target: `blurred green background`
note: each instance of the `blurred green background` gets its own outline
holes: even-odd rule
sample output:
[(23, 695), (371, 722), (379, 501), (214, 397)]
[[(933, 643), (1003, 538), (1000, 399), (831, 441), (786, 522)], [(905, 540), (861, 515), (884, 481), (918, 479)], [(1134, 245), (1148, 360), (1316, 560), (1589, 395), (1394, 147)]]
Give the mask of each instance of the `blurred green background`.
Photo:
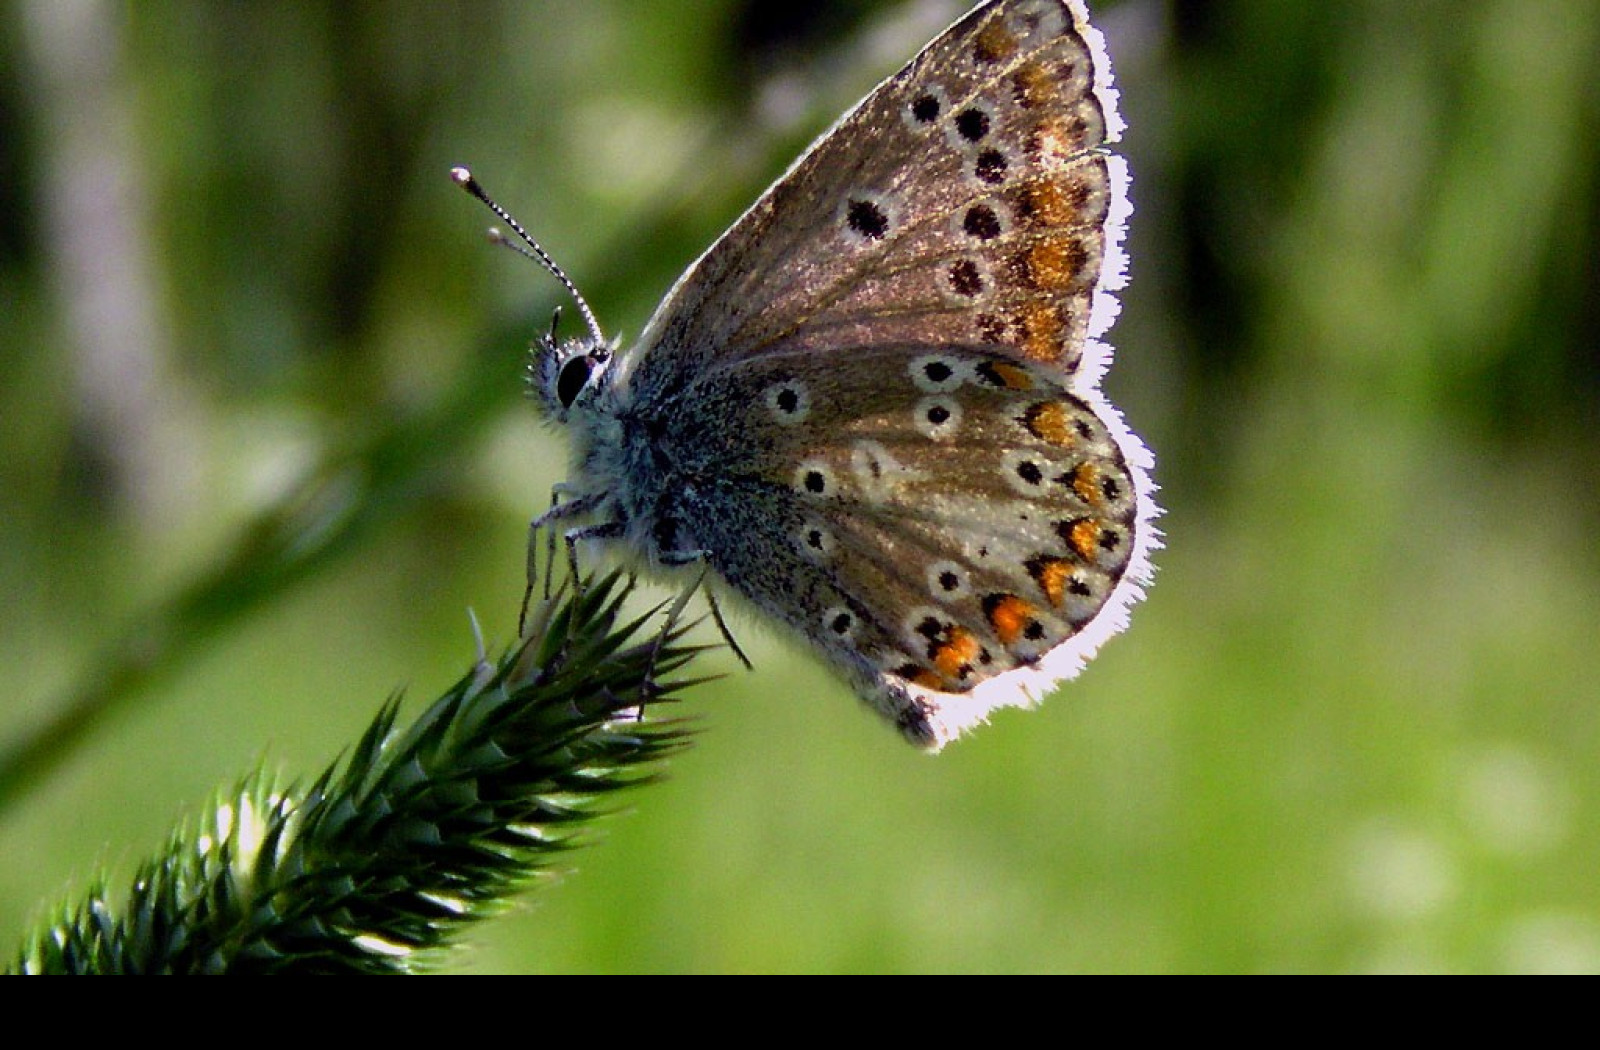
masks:
[[(1097, 4), (1117, 64), (1134, 178), (1133, 272), (1107, 387), (1157, 452), (1168, 543), (1151, 597), (1090, 669), (1037, 712), (1013, 713), (934, 760), (909, 750), (809, 658), (746, 623), (739, 632), (759, 665), (695, 692), (686, 705), (704, 732), (557, 880), (481, 931), (448, 968), (477, 971), (1600, 971), (1600, 266), (1599, 7), (1591, 0), (1315, 4), (1238, 1)], [(761, 2), (124, 4), (38, 0), (0, 6), (0, 665), (16, 676), (0, 719), (0, 950), (101, 867), (125, 875), (181, 819), (263, 759), (287, 778), (312, 776), (347, 746), (393, 689), (419, 703), (456, 678), (473, 655), (469, 608), (496, 649), (513, 635), (526, 525), (563, 472), (565, 445), (522, 398), (523, 349), (563, 296), (543, 272), (483, 243), (489, 216), (449, 182), (449, 166), (467, 162), (575, 277), (611, 333), (635, 334), (672, 280), (830, 120), (958, 14), (959, 3), (839, 2), (784, 16)]]

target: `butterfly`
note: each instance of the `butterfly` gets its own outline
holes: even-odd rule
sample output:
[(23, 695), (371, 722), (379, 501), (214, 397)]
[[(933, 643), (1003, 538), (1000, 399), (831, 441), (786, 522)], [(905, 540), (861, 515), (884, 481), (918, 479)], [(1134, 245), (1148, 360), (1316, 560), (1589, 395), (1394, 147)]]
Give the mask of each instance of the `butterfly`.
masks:
[(572, 435), (572, 466), (559, 501), (534, 527), (565, 524), (567, 540), (617, 543), (656, 570), (699, 566), (817, 652), (912, 743), (935, 751), (1004, 706), (1029, 706), (1079, 669), (1126, 621), (1149, 581), (1156, 535), (1152, 455), (1098, 388), (1112, 352), (1100, 339), (1116, 317), (1127, 260), (1121, 244), (1130, 210), (1126, 161), (1107, 148), (1123, 131), (1107, 54), (1082, 0), (990, 0), (960, 19), (826, 131), (676, 283), (631, 348), (607, 340), (569, 279), (462, 168), (454, 176), (505, 218), (576, 298), (590, 334), (537, 341), (531, 371), (534, 396)]

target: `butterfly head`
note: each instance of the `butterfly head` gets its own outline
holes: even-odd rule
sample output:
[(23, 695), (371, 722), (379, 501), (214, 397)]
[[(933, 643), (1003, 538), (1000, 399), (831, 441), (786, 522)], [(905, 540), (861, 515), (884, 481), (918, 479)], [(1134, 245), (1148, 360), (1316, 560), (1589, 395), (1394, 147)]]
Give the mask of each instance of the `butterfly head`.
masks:
[(601, 386), (606, 372), (614, 356), (615, 347), (594, 334), (564, 339), (557, 339), (553, 329), (534, 344), (529, 369), (530, 389), (550, 418), (564, 424), (571, 412), (584, 410), (593, 400)]
[(505, 222), (515, 234), (515, 241), (496, 228), (489, 229), (490, 239), (544, 266), (568, 291), (580, 311), (589, 333), (584, 336), (559, 341), (556, 335), (560, 318), (559, 307), (553, 314), (550, 330), (534, 344), (529, 378), (533, 395), (542, 403), (551, 418), (564, 424), (573, 410), (584, 411), (601, 387), (603, 377), (617, 347), (606, 340), (592, 311), (569, 277), (518, 221), (490, 197), (467, 168), (458, 166), (451, 170), (453, 180)]

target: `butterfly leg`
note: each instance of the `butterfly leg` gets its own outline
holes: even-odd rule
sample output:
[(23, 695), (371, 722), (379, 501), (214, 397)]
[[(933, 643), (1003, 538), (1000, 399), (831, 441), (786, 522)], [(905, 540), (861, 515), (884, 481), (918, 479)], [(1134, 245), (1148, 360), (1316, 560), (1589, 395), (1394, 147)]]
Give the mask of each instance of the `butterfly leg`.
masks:
[(654, 699), (655, 668), (660, 655), (673, 635), (688, 603), (695, 592), (703, 587), (705, 582), (705, 570), (699, 577), (681, 592), (668, 608), (663, 626), (657, 633), (652, 646), (645, 673), (641, 678), (638, 703), (626, 712), (634, 721), (643, 721), (646, 704)]
[(723, 638), (735, 655), (748, 671), (754, 671), (753, 663), (742, 648), (728, 626), (722, 612), (720, 605), (711, 591), (707, 588), (706, 593), (707, 602), (712, 614), (713, 620)]
[(573, 584), (575, 597), (581, 594), (582, 584), (577, 549), (579, 543), (588, 540), (621, 538), (626, 533), (621, 522), (605, 522), (566, 530), (562, 535), (565, 546), (569, 577)]
[[(530, 522), (525, 569), (525, 589), (519, 616), (519, 637), (524, 636), (530, 604), (538, 576), (539, 536), (542, 529), (547, 535), (547, 545), (544, 599), (548, 601), (551, 597), (550, 582), (553, 575), (556, 530), (550, 526), (555, 522), (594, 510), (603, 500), (603, 496), (596, 494), (585, 495), (565, 503), (560, 502), (562, 495), (570, 490), (564, 484), (552, 488), (550, 509)], [(584, 536), (574, 536), (575, 533), (586, 533), (588, 529), (573, 529), (565, 534), (571, 578), (576, 589), (578, 582), (575, 542)]]
[(711, 565), (711, 552), (706, 550), (663, 552), (659, 556), (664, 565), (686, 565), (697, 561), (704, 567), (697, 587), (703, 590), (714, 621), (724, 641), (747, 670), (754, 670), (753, 663), (738, 643), (727, 624), (720, 606), (710, 588), (705, 586), (705, 576)]

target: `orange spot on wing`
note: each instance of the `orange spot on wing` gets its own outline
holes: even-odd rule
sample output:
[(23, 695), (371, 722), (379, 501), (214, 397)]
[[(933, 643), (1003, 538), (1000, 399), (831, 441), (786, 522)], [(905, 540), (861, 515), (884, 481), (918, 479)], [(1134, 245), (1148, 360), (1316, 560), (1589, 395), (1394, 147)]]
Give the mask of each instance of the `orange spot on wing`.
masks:
[(1037, 179), (1028, 184), (1020, 193), (1021, 213), (1034, 226), (1048, 228), (1064, 226), (1078, 218), (1078, 209), (1074, 200), (1064, 189), (1057, 179)]
[(1033, 108), (1047, 104), (1056, 93), (1056, 86), (1047, 70), (1037, 62), (1028, 62), (1017, 68), (1012, 77), (1015, 101), (1024, 108)]
[(1061, 356), (1064, 344), (1061, 320), (1056, 307), (1046, 303), (1030, 303), (1023, 309), (1020, 319), (1024, 332), (1022, 347), (1023, 353), (1031, 359), (1056, 362)]
[(1080, 519), (1072, 523), (1068, 531), (1069, 543), (1074, 552), (1087, 561), (1093, 561), (1098, 553), (1102, 528), (1099, 523), (1091, 519)]
[(1050, 444), (1063, 447), (1070, 446), (1075, 442), (1076, 434), (1064, 403), (1057, 401), (1036, 403), (1024, 413), (1025, 426), (1033, 436)]
[(1035, 619), (1033, 607), (1015, 595), (1002, 595), (987, 603), (986, 613), (991, 625), (1002, 644), (1009, 646), (1015, 643)]
[(979, 32), (974, 41), (974, 55), (979, 62), (992, 63), (1005, 60), (1015, 53), (1018, 42), (1015, 36), (997, 19), (992, 21)]
[(986, 361), (979, 367), (979, 374), (993, 385), (999, 386), (1005, 389), (1025, 391), (1034, 388), (1034, 378), (1025, 368), (1002, 361)]
[(1059, 118), (1043, 120), (1036, 125), (1028, 139), (1027, 150), (1043, 166), (1048, 168), (1061, 166), (1084, 151), (1090, 131), (1089, 124), (1080, 117), (1075, 116), (1070, 118)]
[(942, 676), (952, 682), (958, 682), (971, 672), (972, 665), (978, 658), (982, 648), (977, 638), (968, 629), (952, 625), (949, 630), (947, 639), (933, 649), (932, 658), (935, 667)]
[(1043, 556), (1032, 560), (1029, 564), (1030, 572), (1051, 605), (1058, 608), (1064, 600), (1066, 589), (1071, 580), (1073, 567), (1066, 559)]
[(1097, 507), (1103, 504), (1104, 500), (1097, 468), (1091, 463), (1083, 463), (1073, 471), (1070, 484), (1076, 495), (1085, 503)]
[(1025, 249), (1015, 257), (1013, 267), (1015, 275), (1020, 282), (1036, 290), (1048, 292), (1059, 292), (1072, 288), (1080, 279), (1089, 262), (1089, 253), (1079, 237), (1065, 237), (1038, 242)]

